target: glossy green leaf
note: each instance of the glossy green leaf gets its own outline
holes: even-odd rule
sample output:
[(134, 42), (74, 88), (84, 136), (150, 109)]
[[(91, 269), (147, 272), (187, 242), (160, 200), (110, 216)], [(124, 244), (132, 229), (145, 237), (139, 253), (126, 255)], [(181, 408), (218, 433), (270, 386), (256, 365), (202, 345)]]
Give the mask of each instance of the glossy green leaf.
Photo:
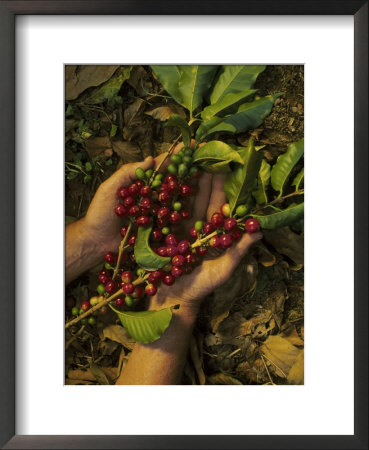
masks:
[(183, 119), (180, 115), (176, 114), (172, 114), (168, 120), (165, 124), (165, 126), (175, 126), (179, 128), (181, 130), (183, 142), (184, 142), (185, 146), (189, 147), (190, 146), (191, 138), (191, 130), (185, 119)]
[(218, 102), (228, 94), (238, 93), (252, 87), (259, 74), (264, 70), (266, 66), (246, 65), (224, 65), (222, 68), (210, 94), (210, 103), (214, 104)]
[(203, 162), (201, 165), (202, 170), (209, 173), (216, 174), (224, 173), (228, 173), (232, 172), (232, 170), (230, 166), (231, 160), (225, 160), (227, 161), (213, 162)]
[(166, 91), (168, 92), (177, 103), (182, 104), (182, 97), (178, 87), (181, 75), (178, 66), (174, 65), (168, 65), (170, 66), (162, 65), (153, 65), (151, 67), (155, 74), (156, 75)]
[(117, 76), (111, 78), (101, 86), (94, 90), (89, 98), (85, 100), (85, 103), (90, 104), (97, 104), (102, 103), (106, 100), (110, 100), (117, 95), (122, 85), (125, 81), (129, 79), (132, 67), (126, 67), (122, 69), (122, 73)]
[(134, 249), (134, 252), (136, 263), (142, 268), (149, 271), (154, 271), (159, 269), (163, 267), (170, 262), (170, 257), (162, 257), (156, 254), (151, 248), (149, 243), (149, 239), (153, 226), (147, 227), (138, 227), (137, 237)]
[(264, 204), (268, 202), (268, 198), (267, 196), (266, 189), (270, 181), (271, 166), (263, 158), (261, 165), (258, 176), (257, 189), (252, 193), (257, 203), (260, 205)]
[(220, 100), (214, 104), (208, 106), (202, 111), (201, 116), (203, 120), (207, 120), (224, 110), (257, 92), (256, 90), (250, 89), (243, 90), (245, 91), (234, 93), (230, 93), (226, 95)]
[(251, 214), (251, 218), (252, 217), (258, 220), (260, 224), (262, 229), (272, 229), (285, 226), (291, 225), (300, 219), (304, 216), (304, 203), (290, 205), (290, 206), (284, 210), (277, 210), (269, 215), (265, 215)]
[(201, 166), (204, 165), (214, 164), (226, 161), (228, 163), (232, 161), (243, 165), (243, 160), (239, 153), (235, 150), (229, 145), (223, 142), (219, 141), (210, 141), (204, 145), (196, 150), (193, 155), (193, 163)]
[(271, 173), (271, 182), (273, 189), (280, 192), (280, 196), (282, 195), (285, 184), (290, 175), (290, 173), (302, 156), (304, 152), (304, 139), (290, 144), (288, 147), (286, 152), (278, 157), (276, 164), (273, 167)]
[(224, 189), (232, 212), (238, 205), (247, 203), (248, 200), (256, 186), (257, 182), (257, 179), (263, 156), (262, 153), (255, 150), (253, 141), (251, 138), (248, 145), (249, 146), (244, 148), (240, 153), (244, 161), (244, 165), (239, 165), (229, 174), (227, 174)]
[(182, 98), (182, 103), (190, 112), (192, 118), (192, 112), (202, 104), (203, 98), (210, 88), (215, 74), (219, 66), (197, 65), (185, 65), (183, 66), (178, 66), (181, 76), (179, 81), (178, 88)]
[(161, 337), (171, 322), (172, 314), (172, 308), (167, 308), (156, 311), (143, 311), (139, 312), (129, 311), (119, 311), (109, 304), (110, 308), (117, 314), (123, 326), (127, 331), (137, 342), (147, 344), (155, 341)]
[(241, 105), (236, 113), (220, 118), (215, 117), (206, 121), (200, 126), (196, 135), (198, 140), (203, 139), (210, 134), (217, 132), (225, 132), (236, 133), (245, 132), (251, 129), (257, 128), (270, 113), (274, 103), (275, 99), (283, 94), (279, 93), (274, 95), (261, 98), (252, 102), (248, 102)]
[(298, 190), (302, 181), (304, 177), (304, 168), (302, 168), (302, 170), (297, 174), (292, 183), (293, 184), (291, 185), (296, 187), (296, 190)]

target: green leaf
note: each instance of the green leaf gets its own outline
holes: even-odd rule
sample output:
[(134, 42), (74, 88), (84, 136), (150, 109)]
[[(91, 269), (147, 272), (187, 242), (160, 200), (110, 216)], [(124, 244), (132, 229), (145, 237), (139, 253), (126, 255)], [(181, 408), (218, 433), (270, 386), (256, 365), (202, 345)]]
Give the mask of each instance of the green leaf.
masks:
[(163, 65), (153, 65), (151, 67), (155, 74), (158, 78), (164, 88), (177, 103), (182, 104), (182, 97), (178, 87), (179, 82), (181, 75), (178, 66), (174, 65), (167, 66)]
[(258, 91), (256, 90), (248, 89), (241, 92), (235, 93), (230, 93), (226, 95), (220, 100), (216, 103), (208, 106), (202, 111), (201, 116), (203, 120), (209, 119), (218, 113), (246, 98)]
[(259, 170), (257, 188), (253, 193), (253, 195), (257, 203), (260, 205), (267, 203), (268, 201), (266, 189), (270, 181), (271, 166), (263, 158), (261, 165), (260, 172)]
[(193, 163), (197, 163), (198, 165), (205, 166), (210, 164), (214, 164), (226, 161), (228, 163), (233, 161), (243, 165), (243, 161), (241, 155), (229, 145), (223, 142), (219, 141), (210, 141), (203, 146), (198, 148), (193, 155)]
[(279, 196), (282, 196), (284, 186), (292, 170), (297, 163), (300, 159), (304, 152), (304, 139), (302, 138), (301, 140), (290, 144), (288, 147), (286, 152), (278, 157), (276, 164), (273, 167), (271, 173), (271, 182), (273, 189), (280, 192)]
[(134, 249), (134, 252), (136, 263), (142, 268), (149, 271), (154, 271), (159, 269), (163, 267), (170, 262), (171, 258), (169, 257), (162, 257), (156, 254), (151, 248), (149, 244), (149, 239), (153, 226), (147, 227), (138, 227), (137, 237)]
[(113, 124), (112, 123), (110, 133), (110, 137), (114, 137), (116, 134), (118, 128), (117, 125)]
[(227, 65), (222, 67), (218, 77), (210, 94), (210, 102), (212, 105), (218, 102), (228, 94), (238, 93), (252, 87), (256, 79), (261, 72), (264, 71), (266, 66), (250, 65)]
[(137, 342), (147, 344), (155, 341), (161, 337), (171, 322), (173, 308), (167, 308), (155, 311), (144, 311), (140, 312), (128, 311), (119, 311), (109, 304), (110, 308), (117, 314), (123, 326), (127, 331)]
[(264, 97), (254, 101), (245, 103), (240, 106), (237, 113), (226, 116), (223, 118), (217, 118), (215, 117), (206, 121), (200, 126), (196, 135), (199, 139), (203, 139), (210, 134), (217, 132), (225, 132), (236, 133), (245, 132), (251, 129), (257, 128), (270, 113), (274, 103), (275, 99), (283, 94), (279, 93), (272, 96)]
[(182, 136), (183, 141), (185, 146), (189, 147), (191, 142), (191, 130), (185, 119), (183, 119), (180, 115), (176, 114), (172, 114), (164, 126), (175, 126), (177, 127), (181, 130)]
[(302, 170), (297, 174), (292, 183), (293, 184), (291, 185), (296, 187), (296, 192), (299, 188), (301, 183), (303, 178), (304, 178), (304, 168), (302, 168)]
[(207, 93), (211, 86), (212, 81), (219, 66), (195, 65), (196, 66), (188, 65), (178, 67), (181, 75), (178, 86), (182, 99), (182, 103), (190, 112), (191, 117), (194, 110), (199, 107), (202, 103), (204, 95)]
[(102, 103), (106, 100), (110, 100), (117, 95), (122, 85), (125, 81), (129, 79), (132, 67), (124, 67), (120, 75), (110, 78), (106, 83), (94, 90), (89, 98), (84, 103), (91, 104), (97, 104)]
[(92, 165), (88, 160), (85, 164), (85, 168), (87, 172), (91, 171), (92, 169)]
[(224, 173), (228, 173), (232, 172), (232, 170), (230, 166), (231, 160), (225, 160), (227, 161), (213, 162), (205, 162), (201, 164), (201, 167), (204, 171), (215, 174)]
[(268, 215), (263, 215), (251, 214), (251, 216), (259, 221), (261, 228), (268, 229), (272, 229), (285, 226), (291, 225), (304, 216), (304, 202), (299, 204), (293, 204), (284, 210), (278, 210)]
[(246, 203), (251, 195), (256, 186), (258, 173), (260, 168), (263, 156), (262, 153), (255, 150), (253, 140), (250, 138), (248, 146), (244, 148), (240, 153), (244, 161), (244, 165), (237, 165), (236, 169), (231, 173), (227, 175), (224, 187), (225, 192), (229, 202), (231, 213), (238, 205)]

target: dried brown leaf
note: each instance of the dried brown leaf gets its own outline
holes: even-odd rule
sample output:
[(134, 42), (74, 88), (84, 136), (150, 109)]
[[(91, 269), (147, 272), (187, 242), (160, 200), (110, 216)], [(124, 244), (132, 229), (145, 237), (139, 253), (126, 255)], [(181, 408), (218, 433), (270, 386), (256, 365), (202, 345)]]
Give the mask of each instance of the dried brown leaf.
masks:
[(96, 364), (92, 362), (91, 361), (90, 366), (91, 371), (95, 378), (98, 383), (102, 385), (108, 385), (112, 384), (111, 381), (101, 367), (100, 367)]
[(89, 154), (90, 158), (93, 158), (104, 152), (107, 148), (108, 149), (112, 147), (109, 137), (93, 137), (95, 138), (91, 138), (86, 141), (86, 149)]
[(196, 339), (192, 336), (190, 344), (190, 353), (192, 362), (197, 375), (198, 380), (200, 385), (205, 385), (205, 374), (203, 368), (203, 363), (198, 350)]
[(137, 98), (134, 102), (125, 109), (124, 114), (124, 118), (125, 126), (128, 127), (133, 127), (138, 124), (137, 121), (138, 116), (140, 116), (143, 111), (145, 107), (145, 103), (143, 99)]
[(304, 383), (304, 351), (302, 350), (298, 356), (295, 363), (294, 364), (291, 368), (287, 378), (287, 380), (289, 384), (298, 385), (303, 385)]
[(207, 377), (207, 380), (208, 384), (219, 385), (242, 385), (243, 383), (237, 379), (231, 376), (224, 373), (217, 373)]
[(301, 350), (294, 346), (286, 339), (279, 335), (269, 336), (265, 342), (260, 348), (260, 350), (264, 355), (267, 359), (274, 367), (275, 371), (278, 376), (286, 379), (288, 375), (291, 368), (295, 363), (298, 357), (301, 352)]
[(131, 350), (133, 349), (135, 342), (135, 341), (121, 325), (110, 325), (106, 327), (105, 327), (103, 331), (104, 338), (107, 339), (106, 338), (119, 343), (128, 349)]
[(154, 109), (150, 111), (145, 112), (145, 114), (149, 115), (155, 119), (162, 121), (167, 121), (170, 117), (173, 114), (177, 114), (186, 119), (186, 115), (184, 109), (178, 105), (174, 104), (168, 104), (170, 105), (161, 106)]
[(113, 141), (112, 146), (114, 151), (121, 159), (123, 163), (136, 162), (142, 160), (142, 156), (140, 147), (136, 144), (132, 142), (122, 141)]
[(152, 87), (152, 83), (145, 69), (141, 66), (133, 66), (128, 83), (128, 84), (134, 88), (138, 95), (144, 96), (151, 91)]
[(274, 254), (269, 251), (261, 241), (259, 241), (253, 245), (252, 252), (253, 254), (256, 258), (258, 262), (259, 263), (265, 267), (269, 267), (274, 265), (276, 262), (276, 258)]
[(98, 86), (108, 80), (112, 76), (119, 66), (115, 65), (86, 65), (82, 66), (70, 65), (65, 65), (65, 96), (66, 100), (75, 100), (82, 92), (90, 87)]
[(283, 227), (281, 228), (277, 228), (273, 230), (263, 230), (263, 234), (266, 241), (270, 244), (280, 253), (286, 256), (292, 260), (295, 264), (299, 265), (304, 263), (304, 237), (298, 234), (291, 231), (289, 227)]

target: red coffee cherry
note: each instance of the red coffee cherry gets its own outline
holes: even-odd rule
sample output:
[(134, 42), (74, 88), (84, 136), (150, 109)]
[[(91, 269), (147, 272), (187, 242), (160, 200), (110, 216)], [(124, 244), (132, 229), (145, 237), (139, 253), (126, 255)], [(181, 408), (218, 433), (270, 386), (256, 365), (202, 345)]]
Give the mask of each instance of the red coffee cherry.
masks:
[(124, 283), (128, 283), (132, 281), (133, 277), (132, 272), (128, 271), (123, 271), (121, 275), (121, 278)]
[(147, 216), (141, 216), (136, 219), (136, 225), (139, 226), (145, 226), (149, 225), (150, 221), (150, 218)]
[(117, 257), (114, 253), (110, 252), (106, 253), (104, 256), (105, 263), (106, 261), (108, 264), (112, 264), (116, 262), (117, 258)]
[(178, 249), (177, 247), (173, 245), (170, 245), (166, 247), (166, 256), (172, 257), (177, 255), (178, 253)]
[(132, 217), (138, 216), (140, 213), (140, 209), (138, 205), (134, 205), (130, 207), (128, 211), (128, 214)]
[(197, 246), (196, 252), (197, 250), (197, 254), (201, 255), (199, 256), (204, 256), (207, 252), (207, 248), (202, 246), (198, 247)]
[(253, 233), (257, 232), (260, 228), (260, 224), (256, 219), (250, 218), (251, 219), (247, 219), (245, 223), (245, 230), (249, 233)]
[(160, 270), (158, 270), (151, 273), (150, 274), (148, 278), (148, 281), (151, 283), (158, 283), (161, 279), (163, 275), (163, 272)]
[(125, 237), (126, 233), (127, 233), (128, 227), (122, 227), (120, 231), (121, 236), (124, 237)]
[(136, 180), (135, 183), (138, 187), (139, 189), (140, 190), (143, 186), (144, 184), (142, 180)]
[(135, 183), (134, 183), (130, 185), (128, 189), (130, 195), (135, 196), (138, 194), (139, 190), (139, 186)]
[(156, 252), (159, 256), (166, 257), (167, 255), (167, 247), (159, 247), (156, 251)]
[(222, 214), (218, 212), (217, 212), (213, 214), (211, 218), (211, 224), (216, 228), (218, 228), (222, 226), (224, 220)]
[(190, 218), (191, 215), (189, 211), (185, 210), (184, 210), (180, 213), (182, 218), (182, 219), (186, 220)]
[(115, 305), (118, 307), (120, 307), (124, 305), (125, 303), (124, 299), (123, 298), (119, 298), (115, 300)]
[(116, 283), (113, 281), (109, 281), (105, 286), (105, 291), (110, 294), (114, 293), (116, 289)]
[(150, 196), (150, 195), (152, 191), (150, 186), (142, 186), (140, 190), (140, 194), (142, 197), (146, 197)]
[(133, 235), (128, 239), (128, 243), (130, 246), (134, 246), (136, 241), (137, 236), (135, 234)]
[(123, 292), (128, 295), (133, 293), (135, 289), (135, 286), (130, 282), (126, 283), (123, 283), (122, 288)]
[(179, 277), (183, 275), (183, 270), (182, 268), (178, 266), (174, 266), (171, 271), (171, 274), (175, 277)]
[(196, 258), (194, 254), (190, 253), (186, 255), (185, 256), (185, 260), (187, 264), (192, 265), (196, 262)]
[(236, 227), (237, 223), (237, 222), (234, 218), (228, 217), (224, 222), (224, 229), (227, 231), (231, 231)]
[(99, 273), (99, 275), (109, 275), (107, 270), (106, 269), (102, 269)]
[(167, 188), (169, 192), (173, 193), (174, 192), (178, 189), (178, 182), (175, 180), (171, 180), (167, 182), (168, 188)]
[(151, 283), (146, 285), (145, 290), (146, 294), (150, 296), (154, 296), (156, 294), (157, 290), (157, 289), (154, 284)]
[(173, 266), (182, 266), (184, 264), (185, 260), (184, 256), (180, 255), (177, 255), (173, 257), (171, 261)]
[(191, 245), (189, 241), (187, 240), (183, 240), (179, 242), (178, 246), (178, 250), (180, 254), (185, 254), (189, 250)]
[(125, 206), (123, 204), (119, 204), (115, 206), (114, 210), (115, 214), (119, 217), (123, 217), (127, 214), (127, 210)]
[(232, 236), (229, 234), (224, 234), (219, 237), (220, 242), (220, 246), (224, 248), (227, 248), (231, 246), (232, 244)]
[(165, 227), (167, 223), (167, 219), (163, 219), (157, 218), (156, 223), (159, 228), (161, 228)]
[(133, 205), (135, 201), (134, 198), (135, 197), (129, 196), (124, 198), (123, 202), (126, 207), (129, 207)]
[(239, 240), (242, 236), (242, 232), (238, 229), (236, 229), (232, 231), (231, 234), (232, 239), (235, 241)]
[(117, 192), (118, 197), (123, 199), (128, 196), (129, 196), (129, 192), (127, 187), (122, 187), (118, 190), (118, 194)]
[(89, 301), (85, 300), (87, 301), (83, 301), (81, 304), (81, 308), (83, 311), (87, 311), (90, 307), (91, 306)]
[(181, 217), (180, 213), (176, 211), (172, 211), (170, 214), (169, 219), (171, 223), (176, 224), (180, 222), (181, 218)]
[(162, 203), (166, 203), (170, 200), (171, 196), (169, 192), (167, 190), (159, 193), (158, 200)]
[(107, 283), (111, 280), (109, 276), (106, 274), (100, 274), (98, 278), (99, 282), (105, 285)]
[(165, 207), (161, 207), (157, 212), (157, 217), (161, 219), (164, 219), (168, 217), (170, 213), (170, 212), (169, 208)]
[(166, 244), (169, 245), (177, 246), (178, 244), (178, 239), (174, 234), (170, 234), (166, 236), (165, 241)]
[(212, 223), (211, 223), (208, 222), (203, 225), (203, 233), (205, 234), (209, 234), (214, 231), (214, 227)]
[(147, 197), (145, 197), (141, 199), (140, 204), (141, 208), (145, 209), (149, 209), (151, 207), (152, 203), (151, 204), (151, 199)]
[(175, 281), (175, 277), (174, 276), (170, 274), (167, 274), (163, 276), (162, 280), (163, 284), (168, 285), (168, 286), (173, 285)]
[(190, 185), (186, 184), (182, 184), (180, 188), (180, 192), (182, 196), (187, 196), (191, 195), (192, 191), (192, 189)]
[(220, 243), (219, 237), (217, 236), (213, 236), (209, 241), (209, 245), (213, 248), (215, 248), (219, 247)]
[(191, 227), (190, 232), (190, 236), (194, 238), (197, 238), (198, 236), (198, 234), (195, 228), (196, 227)]
[(134, 298), (138, 298), (142, 297), (144, 291), (143, 290), (140, 286), (137, 286), (132, 294), (133, 299)]
[(159, 241), (161, 240), (162, 236), (162, 231), (158, 228), (155, 229), (154, 228), (151, 234), (151, 236), (152, 236), (154, 240)]

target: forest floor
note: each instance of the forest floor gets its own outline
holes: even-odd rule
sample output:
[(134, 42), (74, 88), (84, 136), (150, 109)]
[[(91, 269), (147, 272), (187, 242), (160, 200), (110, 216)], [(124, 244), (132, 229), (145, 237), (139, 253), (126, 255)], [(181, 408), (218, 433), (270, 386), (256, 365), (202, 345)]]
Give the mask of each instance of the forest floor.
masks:
[[(204, 301), (193, 336), (182, 384), (303, 384), (304, 363), (304, 239), (303, 230), (285, 227), (264, 232), (264, 238), (252, 248), (227, 282), (208, 296)], [(156, 156), (167, 150), (177, 136), (177, 129), (162, 126), (172, 113), (185, 116), (185, 110), (164, 93), (148, 66), (135, 66), (131, 69), (124, 66), (66, 66), (66, 89), (65, 148), (66, 174), (65, 197), (66, 224), (83, 217), (99, 185), (124, 163), (143, 160), (148, 155)], [(112, 384), (126, 364), (134, 343), (119, 323), (113, 312), (97, 316), (97, 324), (66, 331), (66, 384)], [(280, 92), (284, 93), (276, 101), (271, 113), (260, 128), (228, 139), (232, 143), (244, 146), (252, 136), (258, 145), (264, 145), (263, 153), (268, 162), (273, 163), (286, 150), (287, 145), (302, 138), (304, 134), (304, 66), (268, 66), (257, 80), (255, 87), (261, 96)], [(66, 320), (70, 319), (72, 307), (95, 295), (98, 274), (102, 264), (72, 282), (66, 289)], [(85, 101), (96, 94), (96, 88), (118, 73), (127, 78), (118, 92), (106, 93), (104, 103)]]

